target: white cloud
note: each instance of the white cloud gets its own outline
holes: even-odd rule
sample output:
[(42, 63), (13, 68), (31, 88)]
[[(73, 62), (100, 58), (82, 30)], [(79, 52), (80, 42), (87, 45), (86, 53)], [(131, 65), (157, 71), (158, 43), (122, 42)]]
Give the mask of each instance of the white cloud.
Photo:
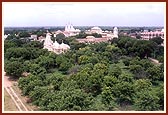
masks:
[[(82, 24), (89, 25), (104, 25), (102, 24), (110, 25), (114, 24), (119, 25), (123, 23), (122, 21), (127, 22), (127, 25), (131, 25), (131, 21), (130, 23), (129, 20), (132, 20), (132, 22), (137, 22), (138, 23), (142, 22), (151, 23), (151, 25), (157, 23), (152, 21), (150, 22), (148, 18), (149, 16), (152, 18), (158, 19), (159, 23), (163, 24), (164, 14), (164, 9), (165, 3), (112, 3), (114, 2), (108, 3), (57, 3), (59, 2), (53, 3), (21, 3), (15, 2), (17, 3), (4, 3), (3, 7), (4, 9), (4, 25), (8, 26), (9, 25), (35, 25), (39, 26), (50, 25), (64, 25), (69, 21), (73, 23), (75, 25), (84, 25)], [(141, 19), (142, 20), (137, 20), (137, 19)]]

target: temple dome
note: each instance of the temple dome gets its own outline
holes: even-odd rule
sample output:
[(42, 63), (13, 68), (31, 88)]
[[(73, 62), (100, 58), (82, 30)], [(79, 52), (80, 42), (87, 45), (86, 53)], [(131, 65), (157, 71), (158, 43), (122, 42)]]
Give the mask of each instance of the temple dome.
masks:
[(54, 49), (60, 49), (60, 45), (56, 40), (53, 44)]
[(70, 46), (66, 44), (63, 43), (63, 41), (60, 45), (60, 48), (65, 50), (70, 49)]
[(90, 28), (93, 30), (101, 30), (101, 28), (100, 28), (96, 26), (97, 27)]
[(46, 38), (44, 42), (44, 47), (42, 48), (47, 49), (49, 50), (47, 51), (52, 51), (56, 53), (56, 54), (60, 54), (65, 52), (70, 49), (70, 46), (66, 44), (65, 45), (62, 41), (62, 44), (59, 44), (56, 40), (53, 44), (53, 40), (52, 42), (51, 37), (50, 35), (52, 34), (48, 33), (46, 34)]

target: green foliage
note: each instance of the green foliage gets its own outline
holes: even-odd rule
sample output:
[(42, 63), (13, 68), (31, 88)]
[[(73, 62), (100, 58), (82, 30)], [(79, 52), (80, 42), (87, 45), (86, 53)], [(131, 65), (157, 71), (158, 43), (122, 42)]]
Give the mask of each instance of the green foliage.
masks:
[(151, 84), (150, 80), (146, 79), (138, 79), (140, 80), (136, 80), (134, 84), (135, 90), (136, 92), (150, 90), (152, 87), (152, 82)]
[(88, 110), (88, 106), (92, 103), (92, 98), (87, 94), (82, 91), (83, 90), (78, 89), (74, 89), (74, 90), (67, 91), (61, 90), (63, 91), (59, 91), (54, 95), (48, 95), (50, 96), (46, 95), (45, 97), (48, 97), (44, 100), (48, 99), (46, 100), (52, 100), (47, 104), (43, 104), (42, 109), (42, 110), (46, 110), (55, 111), (53, 110), (62, 111), (78, 111), (82, 110), (84, 111)]
[(163, 83), (159, 84), (159, 87), (156, 88), (156, 94), (159, 98), (159, 102), (158, 103), (160, 106), (160, 110), (164, 110), (164, 87)]
[(10, 40), (5, 40), (4, 43), (4, 50), (6, 53), (6, 50), (10, 48), (14, 48), (17, 47), (17, 44), (14, 42)]
[(28, 32), (24, 31), (22, 32), (20, 32), (19, 35), (20, 38), (30, 37), (30, 34)]
[(153, 84), (157, 85), (158, 83), (158, 81), (163, 81), (164, 80), (164, 76), (162, 72), (161, 73), (161, 68), (157, 66), (152, 66), (154, 67), (151, 67), (147, 69), (148, 77), (151, 81)]
[(23, 66), (22, 62), (18, 61), (14, 61), (6, 63), (5, 68), (4, 68), (7, 74), (15, 77), (20, 77), (24, 70), (24, 66)]
[(61, 33), (60, 33), (56, 35), (56, 39), (64, 39), (65, 37), (65, 35)]
[(106, 105), (110, 104), (112, 100), (113, 101), (114, 101), (114, 97), (112, 93), (112, 91), (110, 87), (104, 87), (102, 93), (101, 93), (103, 101), (105, 104)]
[(157, 58), (160, 63), (164, 63), (164, 57), (162, 56), (160, 56)]
[(24, 47), (39, 48), (43, 48), (43, 46), (42, 42), (36, 41), (32, 41), (24, 45)]
[(30, 73), (34, 74), (32, 75), (45, 74), (46, 73), (46, 69), (45, 68), (40, 66), (41, 65), (35, 64), (31, 64), (30, 71), (29, 69)]
[(96, 96), (93, 100), (93, 103), (91, 104), (89, 108), (91, 109), (89, 110), (98, 111), (108, 111), (108, 109), (109, 111), (108, 106), (105, 105), (102, 100), (102, 96), (100, 95)]
[[(158, 58), (163, 56), (164, 48), (151, 41), (136, 40), (129, 37), (122, 36), (107, 43), (84, 44), (78, 43), (74, 37), (65, 38), (61, 37), (59, 43), (63, 40), (71, 46), (71, 51), (58, 55), (52, 52), (48, 52), (46, 49), (42, 49), (43, 43), (35, 41), (26, 41), (18, 39), (5, 40), (5, 70), (7, 74), (19, 77), (19, 86), (23, 94), (28, 96), (34, 104), (40, 107), (40, 110), (55, 111), (109, 111), (124, 110), (130, 110), (129, 107), (133, 110), (142, 110), (147, 111), (160, 110), (164, 110), (164, 64), (158, 65), (153, 64), (150, 60), (146, 59), (149, 56), (154, 56)], [(20, 77), (24, 71), (30, 74), (26, 77)], [(35, 31), (41, 35), (46, 31)]]
[(87, 34), (83, 32), (80, 32), (79, 34), (74, 37), (79, 38), (86, 38), (88, 36), (94, 36), (96, 38), (101, 38), (102, 36), (102, 35), (97, 33)]
[(132, 61), (128, 58), (125, 58), (123, 61), (123, 64), (124, 62), (125, 66), (129, 66), (130, 65), (130, 61)]
[(103, 81), (103, 85), (108, 87), (112, 87), (120, 81), (115, 77), (113, 76), (105, 76)]
[(55, 60), (54, 59), (49, 57), (50, 56), (42, 56), (38, 57), (35, 61), (35, 63), (39, 64), (39, 66), (44, 67), (46, 69), (53, 68), (51, 67), (55, 66)]
[(40, 77), (38, 77), (34, 75), (30, 74), (28, 77), (24, 78), (19, 78), (18, 84), (21, 89), (22, 89), (22, 93), (25, 95), (29, 95), (31, 91), (34, 91), (34, 88), (37, 86), (43, 86), (44, 85)]
[(24, 59), (28, 57), (26, 56), (30, 53), (29, 52), (26, 48), (11, 48), (7, 49), (7, 50), (5, 54), (5, 58), (9, 59), (13, 57), (14, 58), (16, 58), (23, 57)]
[(122, 105), (124, 103), (133, 103), (133, 99), (134, 93), (135, 92), (134, 89), (133, 84), (128, 82), (122, 81), (118, 82), (120, 83), (115, 84), (112, 88), (112, 92), (114, 95), (115, 98), (116, 96), (116, 101), (120, 104)]
[(158, 44), (159, 45), (161, 45), (163, 42), (165, 40), (160, 37), (155, 37), (151, 39), (150, 40)]
[(141, 91), (137, 93), (137, 97), (135, 99), (135, 106), (137, 110), (146, 111), (154, 111), (159, 110), (160, 106), (158, 103), (159, 99), (159, 98), (154, 91)]
[(108, 72), (108, 74), (113, 76), (118, 77), (120, 74), (121, 76), (122, 71), (120, 67), (116, 65), (110, 65)]
[(131, 83), (134, 81), (133, 74), (129, 73), (123, 73), (117, 78), (121, 81), (123, 81)]
[(137, 79), (145, 78), (146, 76), (146, 74), (144, 68), (140, 65), (130, 65), (129, 67), (131, 72), (136, 76), (133, 76)]

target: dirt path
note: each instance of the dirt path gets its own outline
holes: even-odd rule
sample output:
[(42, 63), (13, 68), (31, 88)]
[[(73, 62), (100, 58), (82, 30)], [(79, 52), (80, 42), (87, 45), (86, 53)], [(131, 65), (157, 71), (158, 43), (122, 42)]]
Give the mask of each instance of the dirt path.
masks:
[(6, 76), (6, 72), (4, 72), (4, 87), (5, 89), (8, 93), (15, 104), (19, 111), (28, 111), (27, 107), (26, 107), (18, 96), (14, 90), (13, 90), (11, 81), (10, 81), (8, 76)]
[(8, 76), (6, 76), (6, 72), (4, 72), (4, 86), (5, 88), (13, 86), (12, 85), (12, 83), (10, 81)]
[(156, 64), (160, 65), (162, 63), (159, 63), (159, 61), (155, 59), (149, 57), (149, 61), (150, 60)]

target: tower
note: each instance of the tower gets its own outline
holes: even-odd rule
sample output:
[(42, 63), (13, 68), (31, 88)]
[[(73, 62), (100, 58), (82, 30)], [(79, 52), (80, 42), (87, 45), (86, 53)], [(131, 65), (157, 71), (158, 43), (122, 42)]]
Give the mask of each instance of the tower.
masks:
[(117, 27), (114, 27), (113, 32), (113, 36), (114, 38), (118, 38), (118, 31)]

